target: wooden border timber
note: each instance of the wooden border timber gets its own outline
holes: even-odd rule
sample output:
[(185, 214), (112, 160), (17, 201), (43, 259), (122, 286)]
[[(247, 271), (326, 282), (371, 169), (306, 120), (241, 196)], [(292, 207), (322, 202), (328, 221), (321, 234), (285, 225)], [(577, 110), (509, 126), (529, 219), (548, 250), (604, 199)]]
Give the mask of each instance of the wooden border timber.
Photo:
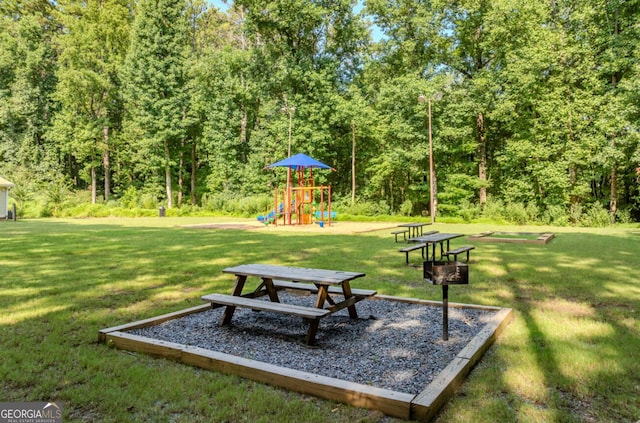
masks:
[[(530, 244), (540, 244), (544, 245), (550, 242), (555, 237), (555, 233), (547, 232), (536, 233), (532, 232), (513, 232), (491, 231), (467, 236), (467, 239), (471, 241), (492, 242), (507, 243)], [(497, 236), (492, 236), (493, 234), (518, 235), (522, 235), (523, 238), (505, 238)], [(536, 239), (530, 239), (524, 238), (524, 236), (529, 236), (532, 235), (538, 235)]]
[[(428, 421), (435, 417), (461, 384), (474, 366), (512, 319), (512, 310), (508, 308), (451, 303), (450, 307), (498, 311), (495, 315), (440, 374), (421, 392), (416, 395), (389, 390), (304, 372), (187, 345), (169, 342), (126, 333), (127, 330), (153, 326), (169, 320), (210, 309), (211, 305), (207, 304), (131, 323), (100, 330), (99, 341), (121, 349), (167, 358), (197, 367), (234, 375), (275, 386), (325, 399), (338, 401), (358, 407), (378, 410), (389, 416), (424, 421)], [(442, 307), (442, 302), (378, 295), (370, 299), (405, 302)]]
[(204, 311), (212, 308), (212, 303), (207, 303), (201, 305), (151, 318), (139, 321), (99, 330), (98, 338), (99, 342), (105, 342), (107, 333), (124, 330), (130, 330), (147, 327), (154, 326), (176, 318), (184, 317), (184, 316)]
[(513, 314), (511, 309), (502, 309), (470, 342), (438, 376), (438, 377), (429, 384), (426, 389), (416, 396), (412, 402), (412, 418), (422, 421), (429, 421), (435, 417), (439, 411), (453, 395), (458, 388), (484, 353), (497, 338), (511, 320)]

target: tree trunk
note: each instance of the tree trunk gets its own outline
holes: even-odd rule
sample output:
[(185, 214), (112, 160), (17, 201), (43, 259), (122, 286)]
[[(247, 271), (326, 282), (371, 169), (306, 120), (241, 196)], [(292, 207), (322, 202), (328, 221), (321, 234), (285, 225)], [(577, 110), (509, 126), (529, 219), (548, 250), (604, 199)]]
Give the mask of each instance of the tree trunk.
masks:
[[(178, 181), (178, 197), (177, 199), (178, 207), (182, 206), (183, 199), (184, 185), (184, 156), (186, 141), (186, 135), (184, 135), (181, 140), (181, 143), (179, 155)], [(187, 116), (187, 112), (186, 108), (183, 108), (182, 117), (183, 125), (186, 120)]]
[[(615, 223), (617, 212), (617, 199), (618, 195), (617, 180), (617, 171), (615, 159), (613, 160), (610, 178), (610, 203), (609, 207), (611, 223)], [(619, 12), (616, 8), (615, 12), (614, 35), (616, 43), (620, 32)], [(614, 90), (617, 88), (618, 80), (618, 74), (614, 71), (612, 78), (612, 86)], [(610, 143), (613, 151), (615, 151), (616, 143), (615, 139), (617, 134), (612, 134)]]
[(184, 150), (185, 142), (184, 138), (181, 142), (181, 150), (179, 156), (178, 182), (178, 191), (177, 204), (179, 208), (182, 204), (183, 194), (183, 189), (184, 189), (183, 185), (184, 159)]
[(394, 208), (394, 199), (393, 192), (394, 194), (393, 181), (393, 176), (391, 176), (389, 180), (389, 190), (390, 206), (392, 213), (395, 209)]
[(109, 128), (105, 126), (103, 129), (103, 138), (105, 146), (103, 157), (104, 181), (104, 196), (105, 204), (109, 199), (111, 187), (111, 179), (110, 158), (109, 135)]
[[(610, 192), (611, 190), (610, 197), (610, 212), (611, 224), (615, 223), (616, 219), (617, 211), (617, 199), (618, 195), (617, 182), (617, 173), (615, 163), (611, 172)], [(611, 144), (616, 144), (613, 140)]]
[(191, 170), (191, 182), (190, 186), (191, 200), (191, 204), (195, 206), (197, 204), (196, 187), (196, 180), (198, 164), (197, 161), (197, 155), (196, 144), (195, 139), (192, 143), (191, 154), (191, 161), (192, 165)]
[(90, 170), (91, 178), (91, 202), (92, 204), (96, 204), (96, 199), (97, 195), (96, 190), (97, 192), (97, 186), (96, 175), (95, 166), (92, 165)]
[(487, 199), (487, 190), (486, 186), (487, 178), (487, 168), (486, 145), (486, 138), (484, 122), (484, 115), (480, 112), (477, 116), (476, 124), (478, 144), (477, 150), (478, 158), (478, 174), (481, 185), (479, 193), (479, 202), (481, 206), (485, 206)]
[(172, 192), (171, 174), (170, 155), (169, 141), (165, 139), (164, 143), (165, 151), (165, 180), (166, 188), (167, 204), (167, 208), (171, 209), (173, 207)]
[(356, 166), (355, 168), (356, 159), (355, 155), (356, 151), (356, 142), (355, 125), (352, 121), (351, 127), (352, 131), (352, 161), (351, 165), (352, 177), (352, 196), (351, 201), (352, 207), (355, 203), (356, 183)]
[[(570, 202), (573, 207), (578, 204), (580, 199), (575, 193), (575, 188), (578, 180), (576, 165), (570, 162), (569, 165), (569, 180), (571, 188)], [(575, 145), (575, 137), (573, 127), (572, 113), (569, 109), (568, 135), (569, 142), (570, 148)]]

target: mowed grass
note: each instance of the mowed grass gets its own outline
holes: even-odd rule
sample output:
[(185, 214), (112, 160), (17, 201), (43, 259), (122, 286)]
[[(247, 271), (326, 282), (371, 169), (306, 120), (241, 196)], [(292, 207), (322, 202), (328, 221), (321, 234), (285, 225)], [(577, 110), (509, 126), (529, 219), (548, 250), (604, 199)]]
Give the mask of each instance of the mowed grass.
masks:
[[(64, 407), (64, 422), (395, 422), (374, 411), (355, 408), (160, 359), (110, 348), (97, 342), (97, 330), (201, 304), (201, 294), (231, 291), (234, 278), (221, 272), (224, 267), (251, 262), (362, 271), (368, 275), (353, 282), (354, 287), (377, 289), (382, 294), (440, 300), (441, 289), (422, 283), (420, 268), (404, 266), (404, 255), (398, 252), (390, 229), (356, 234), (345, 221), (335, 225), (346, 229), (343, 233), (326, 231), (196, 229), (177, 226), (219, 219), (153, 218), (140, 219), (33, 220), (0, 223), (0, 351), (0, 401), (60, 401)], [(640, 230), (636, 227), (592, 230), (585, 229), (436, 224), (431, 230), (472, 234), (493, 230), (526, 232), (554, 231), (557, 237), (547, 245), (478, 242), (473, 250), (469, 285), (450, 289), (450, 301), (511, 307), (516, 317), (439, 415), (439, 422), (590, 422), (635, 422), (640, 419), (640, 284), (638, 277)], [(475, 244), (461, 238), (451, 245)], [(417, 263), (419, 254), (412, 255), (412, 262)]]

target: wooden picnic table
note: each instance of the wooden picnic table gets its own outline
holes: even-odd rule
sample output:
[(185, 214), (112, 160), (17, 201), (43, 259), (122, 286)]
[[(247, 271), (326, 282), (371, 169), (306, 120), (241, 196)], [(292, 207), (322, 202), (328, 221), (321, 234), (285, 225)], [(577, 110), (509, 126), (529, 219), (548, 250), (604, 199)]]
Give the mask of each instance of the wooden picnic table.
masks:
[(422, 236), (423, 232), (423, 227), (426, 226), (430, 225), (432, 223), (427, 223), (415, 222), (413, 223), (409, 223), (399, 224), (398, 227), (407, 228), (408, 228), (409, 232), (409, 236), (410, 238), (420, 236)]
[[(314, 342), (320, 319), (345, 308), (349, 311), (350, 318), (354, 319), (358, 317), (355, 304), (365, 298), (377, 294), (372, 290), (351, 289), (350, 280), (365, 276), (365, 273), (322, 269), (293, 267), (262, 264), (246, 264), (223, 269), (224, 273), (235, 274), (236, 280), (232, 295), (214, 294), (204, 295), (202, 299), (226, 306), (221, 325), (225, 325), (230, 323), (236, 307), (245, 307), (257, 310), (264, 310), (304, 317), (309, 323), (309, 327), (306, 337), (306, 343), (311, 346)], [(284, 289), (296, 289), (317, 293), (314, 307), (306, 307), (288, 304), (282, 304), (278, 296), (278, 291)], [(260, 277), (262, 282), (254, 291), (243, 294), (245, 283), (248, 277)], [(265, 295), (269, 296), (270, 301), (258, 300), (254, 299)], [(344, 298), (339, 301), (333, 300), (332, 294), (340, 295)]]
[(409, 241), (410, 242), (422, 243), (427, 244), (427, 252), (426, 256), (428, 260), (429, 252), (429, 245), (433, 246), (432, 251), (431, 261), (435, 261), (435, 256), (436, 244), (440, 244), (440, 252), (441, 258), (445, 253), (444, 244), (446, 241), (446, 251), (449, 252), (449, 243), (451, 239), (459, 238), (464, 236), (463, 234), (449, 233), (434, 233), (432, 234), (410, 238)]

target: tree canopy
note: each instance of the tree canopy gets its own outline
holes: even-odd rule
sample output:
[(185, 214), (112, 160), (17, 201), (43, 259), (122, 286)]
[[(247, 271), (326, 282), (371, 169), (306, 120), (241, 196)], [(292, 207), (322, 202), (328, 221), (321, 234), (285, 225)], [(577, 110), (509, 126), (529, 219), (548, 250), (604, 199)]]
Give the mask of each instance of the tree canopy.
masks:
[[(429, 117), (431, 123), (438, 213), (459, 216), (512, 206), (531, 217), (549, 223), (569, 222), (586, 213), (605, 214), (612, 222), (640, 220), (640, 26), (640, 0), (462, 0), (458, 1), (368, 0), (362, 4), (349, 0), (234, 0), (224, 12), (200, 0), (10, 0), (0, 6), (0, 173), (34, 189), (55, 184), (92, 193), (91, 202), (122, 200), (134, 190), (170, 207), (203, 206), (213, 195), (242, 196), (267, 194), (284, 182), (284, 175), (263, 170), (264, 166), (301, 151), (339, 170), (318, 176), (318, 183), (330, 183), (335, 197), (346, 205), (366, 203), (383, 213), (425, 214), (429, 203)], [(431, 112), (417, 100), (421, 94), (430, 100)]]

